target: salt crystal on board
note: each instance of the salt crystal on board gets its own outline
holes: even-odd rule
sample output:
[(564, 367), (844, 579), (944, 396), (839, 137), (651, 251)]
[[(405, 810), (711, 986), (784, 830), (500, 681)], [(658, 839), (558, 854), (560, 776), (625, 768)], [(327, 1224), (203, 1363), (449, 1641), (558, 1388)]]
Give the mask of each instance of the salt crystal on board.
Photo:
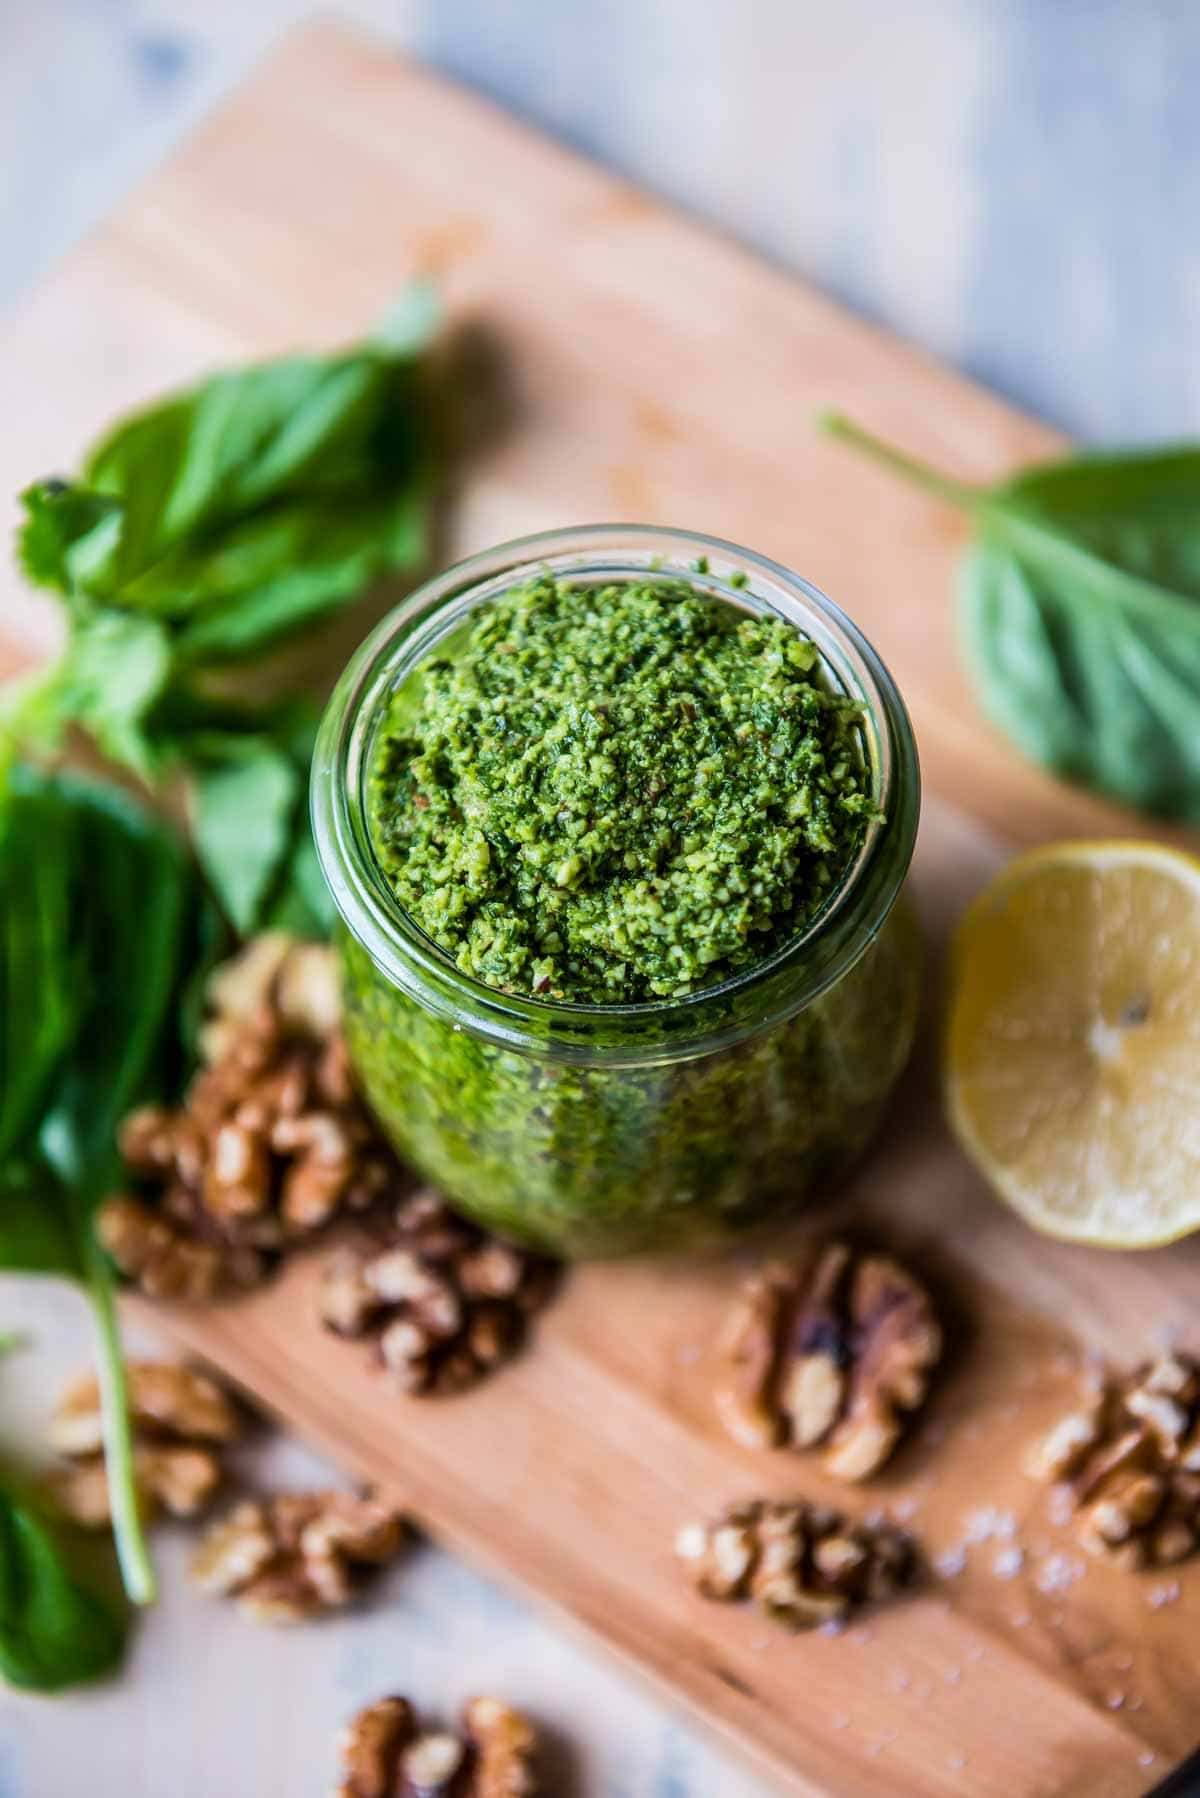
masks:
[(1019, 1546), (1010, 1545), (997, 1553), (992, 1562), (992, 1571), (995, 1577), (1008, 1580), (1016, 1577), (1020, 1572), (1024, 1564), (1024, 1552)]
[(1037, 1573), (1036, 1582), (1039, 1590), (1048, 1595), (1060, 1594), (1067, 1590), (1086, 1573), (1086, 1563), (1077, 1558), (1061, 1553), (1053, 1553), (1043, 1561)]

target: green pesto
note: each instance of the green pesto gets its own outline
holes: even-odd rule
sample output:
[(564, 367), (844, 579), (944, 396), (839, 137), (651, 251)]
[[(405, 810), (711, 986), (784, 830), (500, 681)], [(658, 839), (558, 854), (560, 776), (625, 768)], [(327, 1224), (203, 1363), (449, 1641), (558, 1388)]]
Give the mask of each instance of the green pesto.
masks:
[[(507, 1050), (445, 1020), (390, 984), (361, 945), (342, 934), (346, 1032), (350, 1050), (374, 1113), (405, 1158), (474, 1218), (507, 1236), (567, 1256), (609, 1256), (636, 1251), (702, 1247), (728, 1240), (769, 1221), (789, 1219), (823, 1196), (866, 1146), (911, 1049), (919, 1002), (921, 954), (913, 913), (902, 900), (844, 978), (795, 1015), (728, 1048), (649, 1065), (580, 1065), (558, 1059), (549, 1040), (542, 1055)], [(620, 1032), (600, 1014), (595, 1041), (619, 1049)]]
[[(522, 1042), (504, 1048), (474, 1027), (469, 984), (452, 1016), (395, 985), (348, 931), (342, 937), (347, 1040), (370, 1104), (402, 1154), (467, 1212), (505, 1234), (570, 1256), (708, 1244), (801, 1209), (865, 1146), (912, 1045), (921, 962), (911, 914), (903, 904), (864, 916), (849, 969), (817, 998), (766, 1024), (753, 985), (719, 982), (759, 964), (811, 923), (849, 870), (873, 810), (856, 709), (825, 683), (813, 643), (788, 625), (709, 599), (684, 580), (653, 574), (606, 588), (535, 580), (482, 607), (395, 694), (377, 725), (367, 790), (368, 826), (377, 859), (401, 904), (468, 976), (542, 1000)], [(654, 1000), (663, 1053), (638, 1057), (630, 1020), (606, 1005)], [(584, 1003), (587, 1054), (571, 1052), (554, 999)], [(698, 1052), (694, 1005), (730, 1031), (725, 1045)], [(882, 836), (883, 866), (906, 862), (907, 838)]]
[(399, 691), (376, 736), (369, 786), (369, 828), (378, 862), (404, 909), (465, 973), (502, 990), (588, 1004), (628, 1004), (681, 995), (722, 982), (773, 955), (814, 919), (853, 859), (873, 810), (857, 705), (829, 688), (815, 644), (780, 617), (752, 615), (706, 595), (682, 579), (651, 575), (601, 587), (546, 576), (515, 587), (479, 611), (462, 639)]

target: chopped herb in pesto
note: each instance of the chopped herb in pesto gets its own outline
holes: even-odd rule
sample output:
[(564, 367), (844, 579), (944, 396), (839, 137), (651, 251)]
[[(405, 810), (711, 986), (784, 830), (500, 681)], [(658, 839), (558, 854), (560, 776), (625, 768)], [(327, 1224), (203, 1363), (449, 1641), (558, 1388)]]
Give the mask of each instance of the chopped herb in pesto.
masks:
[(545, 576), (514, 588), (479, 610), (464, 639), (398, 692), (376, 738), (369, 799), (371, 833), (379, 862), (404, 909), (467, 973), (497, 988), (584, 1003), (632, 1003), (708, 987), (769, 957), (813, 919), (848, 868), (872, 813), (870, 775), (860, 751), (858, 707), (828, 687), (815, 644), (782, 619), (740, 612), (679, 579), (658, 575), (599, 587)]

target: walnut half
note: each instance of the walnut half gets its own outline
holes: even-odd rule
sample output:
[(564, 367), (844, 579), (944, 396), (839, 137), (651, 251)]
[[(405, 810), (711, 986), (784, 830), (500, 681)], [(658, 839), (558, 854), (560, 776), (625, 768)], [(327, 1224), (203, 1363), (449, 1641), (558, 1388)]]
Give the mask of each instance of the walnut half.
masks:
[(558, 1271), (555, 1262), (498, 1239), (452, 1211), (435, 1191), (426, 1188), (403, 1200), (395, 1210), (387, 1238), (367, 1249), (346, 1249), (332, 1256), (324, 1270), (319, 1303), (322, 1322), (337, 1335), (374, 1338), (380, 1359), (402, 1391), (417, 1394), (450, 1394), (476, 1383), (520, 1350), (531, 1315), (551, 1297)]
[(258, 1622), (281, 1624), (297, 1622), (350, 1604), (368, 1570), (391, 1561), (399, 1552), (406, 1534), (403, 1519), (394, 1506), (374, 1496), (334, 1492), (278, 1495), (266, 1501), (242, 1501), (206, 1531), (193, 1558), (189, 1577), (198, 1590), (233, 1598), (243, 1613)]
[(783, 1502), (755, 1500), (731, 1506), (712, 1523), (687, 1525), (676, 1537), (676, 1552), (702, 1596), (722, 1601), (752, 1599), (774, 1620), (794, 1630), (841, 1623), (856, 1604), (888, 1598), (913, 1577), (918, 1563), (913, 1539), (888, 1523), (855, 1523), (830, 1508), (800, 1500)]
[(98, 1211), (96, 1233), (122, 1273), (151, 1298), (197, 1301), (240, 1292), (260, 1284), (283, 1256), (344, 1214), (359, 1214), (407, 1189), (410, 1182), (355, 1092), (339, 1018), (336, 960), (331, 949), (272, 933), (255, 939), (211, 977), (207, 993), (216, 1010), (204, 1033), (206, 1061), (193, 1079), (182, 1107), (142, 1106), (123, 1119), (119, 1139), (129, 1188), (107, 1198)]
[(785, 1443), (797, 1449), (822, 1448), (826, 1470), (845, 1481), (863, 1480), (884, 1464), (900, 1437), (905, 1417), (922, 1404), (942, 1349), (942, 1333), (926, 1289), (892, 1257), (856, 1253), (844, 1243), (833, 1242), (803, 1265), (774, 1265), (749, 1278), (742, 1290), (720, 1341), (723, 1364), (715, 1395), (718, 1411), (729, 1432), (746, 1447), (765, 1448)]
[[(223, 1476), (221, 1451), (240, 1434), (240, 1419), (229, 1398), (211, 1377), (181, 1365), (134, 1361), (125, 1366), (133, 1435), (136, 1486), (143, 1511), (150, 1516), (162, 1509), (177, 1517), (191, 1517), (200, 1512), (216, 1493)], [(101, 1394), (97, 1376), (89, 1371), (72, 1382), (59, 1401), (48, 1432), (50, 1444), (65, 1459), (50, 1475), (49, 1488), (56, 1503), (75, 1522), (86, 1528), (105, 1528), (112, 1520), (103, 1449)]]
[(524, 1716), (494, 1697), (473, 1698), (464, 1708), (461, 1731), (420, 1730), (413, 1707), (405, 1698), (390, 1695), (362, 1709), (344, 1730), (339, 1744), (343, 1776), (334, 1798), (536, 1798), (538, 1788), (534, 1766), (536, 1734)]
[(1132, 1570), (1176, 1564), (1200, 1548), (1200, 1361), (1173, 1353), (1123, 1376), (1105, 1375), (1088, 1379), (1080, 1408), (1064, 1417), (1030, 1452), (1025, 1468), (1032, 1478), (1059, 1485), (1074, 1512), (1078, 1537), (1088, 1551)]

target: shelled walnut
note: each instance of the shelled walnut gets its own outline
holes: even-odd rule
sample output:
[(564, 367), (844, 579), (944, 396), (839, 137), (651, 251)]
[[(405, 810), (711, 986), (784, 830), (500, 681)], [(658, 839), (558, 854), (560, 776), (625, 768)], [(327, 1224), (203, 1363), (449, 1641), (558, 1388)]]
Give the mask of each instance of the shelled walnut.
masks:
[(926, 1289), (893, 1258), (859, 1253), (834, 1241), (800, 1265), (771, 1265), (745, 1282), (721, 1340), (722, 1370), (715, 1393), (718, 1411), (730, 1434), (747, 1447), (766, 1448), (785, 1443), (797, 1449), (822, 1447), (825, 1469), (843, 1480), (861, 1480), (878, 1470), (901, 1436), (905, 1416), (922, 1404), (942, 1349), (942, 1333)]
[(857, 1604), (889, 1598), (913, 1577), (918, 1562), (912, 1537), (888, 1522), (855, 1523), (830, 1508), (802, 1501), (755, 1500), (731, 1506), (712, 1523), (687, 1525), (676, 1537), (676, 1551), (703, 1597), (724, 1601), (752, 1599), (773, 1619), (795, 1630), (840, 1623)]
[(413, 1707), (405, 1698), (391, 1695), (364, 1708), (349, 1722), (340, 1739), (342, 1779), (334, 1798), (536, 1798), (538, 1786), (534, 1765), (537, 1744), (534, 1729), (520, 1713), (491, 1696), (473, 1699), (464, 1708), (460, 1732), (420, 1730)]
[[(183, 1518), (197, 1515), (214, 1496), (222, 1480), (221, 1450), (240, 1434), (240, 1418), (227, 1396), (210, 1377), (182, 1366), (134, 1360), (125, 1367), (134, 1440), (134, 1473), (140, 1502), (148, 1516), (162, 1510)], [(88, 1528), (103, 1528), (111, 1523), (110, 1497), (104, 1458), (100, 1387), (97, 1377), (90, 1372), (74, 1380), (61, 1397), (49, 1429), (50, 1445), (65, 1459), (49, 1476), (49, 1491), (60, 1508), (77, 1523)]]
[(260, 1283), (283, 1252), (325, 1226), (337, 1214), (362, 1211), (403, 1191), (408, 1180), (355, 1094), (340, 1029), (336, 970), (331, 950), (273, 934), (256, 939), (211, 978), (208, 993), (213, 1012), (201, 1036), (208, 1061), (193, 1080), (182, 1109), (145, 1106), (126, 1117), (119, 1146), (136, 1189), (112, 1196), (100, 1209), (97, 1225), (100, 1241), (123, 1272), (152, 1297), (204, 1299)]
[(286, 1624), (349, 1605), (369, 1570), (391, 1561), (399, 1552), (405, 1536), (404, 1520), (396, 1508), (376, 1496), (333, 1492), (278, 1495), (265, 1501), (243, 1501), (207, 1529), (193, 1557), (190, 1574), (193, 1585), (208, 1593), (232, 1597), (244, 1614), (258, 1622)]
[(528, 1318), (549, 1299), (556, 1278), (557, 1266), (546, 1258), (504, 1242), (453, 1213), (435, 1191), (422, 1190), (399, 1203), (386, 1241), (365, 1249), (341, 1251), (331, 1259), (323, 1274), (319, 1312), (327, 1328), (346, 1337), (374, 1337), (381, 1360), (405, 1392), (443, 1394), (465, 1389), (515, 1353), (524, 1339)]
[(1059, 1485), (1069, 1498), (1079, 1539), (1088, 1551), (1132, 1570), (1172, 1565), (1192, 1555), (1200, 1545), (1200, 1361), (1171, 1353), (1124, 1376), (1105, 1374), (1088, 1377), (1080, 1408), (1064, 1417), (1031, 1451), (1026, 1468), (1033, 1478)]

